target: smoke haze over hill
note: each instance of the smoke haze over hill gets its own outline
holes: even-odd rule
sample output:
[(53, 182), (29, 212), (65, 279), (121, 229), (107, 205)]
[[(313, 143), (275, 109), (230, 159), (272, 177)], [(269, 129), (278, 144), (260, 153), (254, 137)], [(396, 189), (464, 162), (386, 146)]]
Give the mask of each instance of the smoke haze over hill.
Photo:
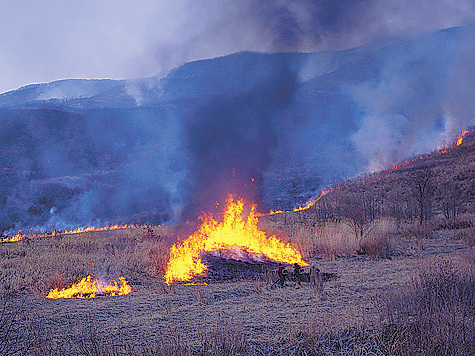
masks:
[(66, 78), (134, 78), (164, 74), (171, 68), (193, 60), (220, 56), (244, 50), (264, 52), (340, 50), (366, 44), (379, 39), (420, 34), (424, 32), (475, 23), (475, 6), (472, 0), (338, 0), (269, 1), (251, 0), (230, 1), (226, 0), (142, 0), (139, 4), (125, 0), (84, 0), (80, 2), (68, 2), (57, 0), (39, 2), (20, 0), (13, 2), (3, 0), (0, 4), (0, 46), (2, 53), (0, 60), (0, 92), (27, 84)]
[(167, 76), (130, 80), (68, 80), (30, 86), (0, 95), (0, 128), (1, 169), (0, 230), (32, 228), (57, 229), (113, 223), (163, 223), (191, 218), (223, 201), (229, 191), (257, 201), (261, 209), (291, 208), (305, 203), (331, 182), (395, 164), (415, 154), (428, 152), (449, 143), (463, 129), (475, 123), (473, 101), (474, 92), (473, 63), (475, 27), (471, 25), (417, 36), (375, 42), (359, 48), (328, 52), (263, 54), (244, 52), (218, 58), (188, 63), (170, 72)]

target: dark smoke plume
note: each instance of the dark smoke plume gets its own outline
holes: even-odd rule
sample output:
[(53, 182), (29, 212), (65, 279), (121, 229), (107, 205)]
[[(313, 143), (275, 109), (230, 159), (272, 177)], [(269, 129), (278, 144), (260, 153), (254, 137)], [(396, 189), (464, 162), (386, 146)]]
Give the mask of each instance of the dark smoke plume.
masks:
[[(271, 164), (273, 151), (278, 143), (282, 128), (276, 120), (276, 113), (290, 104), (295, 93), (297, 75), (291, 69), (287, 58), (283, 57), (274, 62), (270, 62), (267, 69), (270, 74), (263, 81), (259, 82), (250, 90), (241, 94), (226, 94), (215, 97), (205, 106), (197, 108), (185, 124), (187, 135), (187, 145), (192, 163), (190, 178), (192, 204), (187, 213), (195, 214), (201, 210), (208, 211), (217, 202), (222, 203), (227, 194), (237, 194), (251, 201), (261, 203), (263, 176)], [(249, 81), (253, 71), (242, 73)]]

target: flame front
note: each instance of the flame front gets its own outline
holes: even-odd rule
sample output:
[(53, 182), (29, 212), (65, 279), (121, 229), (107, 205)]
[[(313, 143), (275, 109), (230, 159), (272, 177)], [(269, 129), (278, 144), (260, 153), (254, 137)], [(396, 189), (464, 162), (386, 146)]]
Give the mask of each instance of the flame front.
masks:
[[(327, 189), (322, 189), (321, 193), (318, 197), (318, 198), (310, 200), (305, 206), (300, 206), (292, 210), (285, 211), (281, 210), (272, 210), (269, 212), (264, 214), (260, 214), (257, 216), (268, 216), (280, 214), (285, 213), (289, 213), (302, 211), (307, 210), (314, 206), (322, 197), (329, 193), (333, 191), (333, 188), (329, 188)], [(339, 189), (339, 187), (335, 187), (335, 189)]]
[(471, 131), (467, 129), (465, 130), (463, 130), (461, 134), (457, 137), (456, 146), (460, 146), (463, 142), (465, 134), (466, 135)]
[(83, 298), (87, 299), (94, 298), (98, 295), (116, 296), (129, 294), (132, 290), (126, 279), (123, 277), (119, 277), (119, 282), (112, 281), (107, 285), (102, 285), (97, 278), (94, 278), (91, 274), (78, 281), (69, 287), (61, 289), (57, 288), (51, 289), (46, 298), (52, 299), (67, 298)]
[[(5, 242), (17, 242), (27, 238), (30, 239), (52, 237), (63, 235), (78, 234), (88, 232), (112, 231), (117, 230), (147, 228), (151, 225), (147, 225), (127, 224), (121, 225), (115, 224), (115, 225), (103, 227), (84, 227), (86, 228), (79, 227), (72, 230), (58, 231), (49, 232), (40, 234), (31, 234), (23, 233), (20, 231), (16, 234), (9, 237), (0, 238), (0, 243)], [(161, 227), (158, 224), (157, 227)]]
[(211, 216), (202, 216), (203, 221), (195, 233), (182, 242), (178, 242), (170, 248), (170, 257), (165, 275), (165, 283), (169, 285), (176, 281), (189, 281), (196, 276), (202, 275), (208, 270), (200, 258), (201, 253), (231, 248), (236, 246), (245, 250), (250, 253), (261, 254), (271, 260), (290, 264), (297, 263), (304, 266), (308, 266), (301, 256), (290, 244), (279, 239), (276, 235), (268, 236), (257, 228), (258, 219), (255, 212), (256, 207), (253, 203), (246, 220), (243, 218), (244, 202), (241, 198), (235, 201), (233, 196), (229, 194), (221, 221), (217, 221)]

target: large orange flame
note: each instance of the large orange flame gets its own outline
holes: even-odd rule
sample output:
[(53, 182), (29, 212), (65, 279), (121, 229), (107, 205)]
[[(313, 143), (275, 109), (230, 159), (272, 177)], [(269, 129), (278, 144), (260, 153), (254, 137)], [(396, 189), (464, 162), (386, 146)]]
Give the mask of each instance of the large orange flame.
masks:
[(109, 231), (126, 229), (130, 229), (147, 228), (151, 226), (145, 225), (128, 224), (120, 225), (116, 224), (111, 226), (101, 227), (89, 227), (81, 228), (83, 227), (76, 228), (72, 230), (58, 231), (49, 232), (40, 234), (33, 234), (23, 233), (20, 231), (16, 234), (9, 237), (0, 238), (0, 243), (5, 242), (17, 242), (27, 238), (29, 239), (49, 237), (64, 235), (76, 234), (88, 232), (105, 231)]
[(121, 295), (125, 295), (131, 292), (132, 290), (126, 279), (123, 277), (119, 277), (119, 282), (111, 281), (108, 285), (104, 285), (99, 282), (99, 280), (91, 275), (89, 275), (69, 287), (61, 289), (57, 288), (51, 289), (46, 298), (52, 299), (67, 298), (86, 298), (84, 299), (94, 298), (98, 295), (116, 296)]
[(203, 220), (197, 231), (184, 240), (173, 245), (170, 250), (170, 257), (165, 275), (165, 283), (169, 285), (176, 281), (189, 281), (196, 277), (205, 273), (208, 269), (201, 260), (200, 253), (209, 252), (237, 247), (254, 254), (260, 254), (271, 260), (290, 264), (297, 263), (304, 266), (308, 266), (301, 256), (290, 244), (279, 239), (276, 235), (268, 236), (257, 228), (258, 219), (255, 213), (256, 206), (252, 204), (246, 220), (243, 216), (245, 203), (242, 198), (235, 201), (233, 195), (228, 195), (225, 210), (220, 221), (216, 220), (211, 216), (205, 215), (200, 218)]

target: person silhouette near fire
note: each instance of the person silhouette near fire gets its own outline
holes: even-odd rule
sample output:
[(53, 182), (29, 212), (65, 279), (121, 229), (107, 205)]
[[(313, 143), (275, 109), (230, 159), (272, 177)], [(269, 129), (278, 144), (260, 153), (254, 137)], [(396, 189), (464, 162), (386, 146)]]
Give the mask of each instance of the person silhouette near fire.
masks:
[(308, 273), (310, 285), (314, 287), (318, 287), (316, 286), (322, 287), (321, 282), (320, 269), (317, 268), (314, 263), (312, 263), (309, 270), (309, 273)]
[(300, 287), (301, 283), (301, 276), (303, 273), (303, 269), (297, 264), (299, 263), (295, 263), (294, 265), (294, 269), (292, 274), (295, 281), (296, 281), (296, 285), (298, 284)]
[(279, 263), (278, 271), (278, 275), (281, 287), (284, 287), (285, 285), (285, 280), (287, 276), (288, 272), (287, 271), (282, 263)]

